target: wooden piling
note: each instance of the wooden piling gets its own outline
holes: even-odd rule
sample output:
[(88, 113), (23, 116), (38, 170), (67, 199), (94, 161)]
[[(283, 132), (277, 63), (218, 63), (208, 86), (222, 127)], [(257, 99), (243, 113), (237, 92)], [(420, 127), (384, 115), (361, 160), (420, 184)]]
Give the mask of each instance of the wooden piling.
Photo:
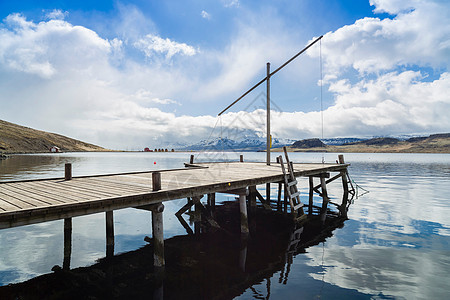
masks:
[(72, 178), (72, 164), (70, 163), (66, 163), (65, 166), (65, 180), (71, 180)]
[(314, 183), (313, 176), (309, 176), (309, 200), (308, 211), (308, 215), (312, 215), (313, 211), (313, 203), (314, 187)]
[(201, 209), (201, 205), (200, 200), (201, 202), (201, 197), (193, 197), (192, 199), (194, 204), (195, 214), (196, 216), (200, 216), (199, 217), (198, 221), (197, 218), (194, 223), (194, 233), (196, 234), (200, 234), (201, 232), (201, 224), (202, 218)]
[(252, 209), (256, 208), (257, 204), (256, 205), (257, 191), (256, 186), (249, 186), (249, 193), (248, 197), (250, 209), (252, 210)]
[(239, 197), (240, 210), (241, 230), (241, 234), (244, 235), (248, 235), (249, 233), (248, 218), (246, 200), (246, 195), (244, 194), (240, 194)]
[(152, 172), (152, 187), (153, 191), (157, 191), (161, 190), (161, 173), (159, 172)]
[(115, 246), (114, 237), (114, 222), (113, 211), (107, 211), (105, 212), (106, 226), (106, 257), (110, 257), (114, 256), (114, 244)]
[(240, 158), (240, 162), (244, 162), (244, 157), (241, 153)]
[(165, 263), (164, 252), (164, 245), (163, 222), (163, 216), (164, 206), (161, 202), (152, 206), (152, 228), (154, 259), (154, 268), (160, 268), (164, 267)]
[(211, 213), (214, 213), (215, 209), (215, 193), (211, 193), (207, 194), (207, 201), (208, 207)]
[(277, 211), (282, 211), (282, 201), (281, 197), (282, 193), (282, 188), (283, 184), (284, 183), (280, 182), (278, 184), (278, 189), (277, 206)]
[(321, 212), (322, 220), (324, 221), (326, 216), (327, 208), (327, 207), (329, 200), (327, 192), (326, 181), (325, 177), (322, 177), (321, 175), (320, 180), (321, 182), (322, 198), (323, 199)]
[(239, 266), (242, 272), (245, 272), (246, 268), (246, 261), (248, 249), (248, 235), (241, 235), (241, 241), (239, 257)]
[(194, 162), (194, 155), (190, 155), (190, 164), (193, 164)]
[(72, 236), (72, 218), (68, 218), (64, 219), (64, 252), (63, 269), (65, 270), (69, 270), (70, 268), (71, 256)]
[[(343, 217), (347, 217), (347, 207), (349, 192), (348, 179), (347, 170), (342, 170), (344, 171), (340, 171), (341, 179), (342, 179), (343, 191), (343, 196), (341, 206), (339, 207), (339, 211), (340, 211)], [(340, 164), (345, 164), (344, 157), (343, 155), (338, 155), (338, 160)]]

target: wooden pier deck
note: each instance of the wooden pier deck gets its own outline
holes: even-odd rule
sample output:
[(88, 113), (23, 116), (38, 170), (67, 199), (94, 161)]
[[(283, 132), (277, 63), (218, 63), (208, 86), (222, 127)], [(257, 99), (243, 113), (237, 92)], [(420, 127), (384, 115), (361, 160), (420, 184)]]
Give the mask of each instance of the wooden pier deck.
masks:
[[(261, 184), (277, 182), (282, 182), (284, 177), (279, 164), (275, 163), (269, 166), (264, 163), (240, 162), (228, 163), (202, 163), (182, 169), (157, 171), (161, 174), (161, 189), (153, 192), (152, 185), (152, 172), (144, 172), (108, 175), (77, 177), (73, 177), (70, 181), (63, 178), (7, 182), (0, 183), (0, 229), (74, 217), (94, 213), (105, 212), (132, 207), (142, 207), (167, 201), (189, 197), (196, 197), (213, 193), (231, 191)], [(309, 176), (331, 172), (344, 172), (349, 164), (320, 164), (294, 164), (294, 172), (296, 177)]]

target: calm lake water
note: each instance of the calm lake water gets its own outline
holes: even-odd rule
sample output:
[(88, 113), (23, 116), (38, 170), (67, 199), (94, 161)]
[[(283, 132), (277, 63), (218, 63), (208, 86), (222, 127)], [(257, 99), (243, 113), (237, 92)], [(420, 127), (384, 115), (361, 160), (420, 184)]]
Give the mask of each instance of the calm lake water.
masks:
[[(308, 248), (293, 258), (287, 280), (280, 280), (283, 271), (277, 271), (265, 280), (247, 287), (237, 299), (350, 299), (450, 299), (450, 286), (447, 281), (450, 274), (450, 154), (345, 154), (345, 161), (352, 164), (349, 168), (350, 175), (359, 188), (359, 194), (368, 193), (355, 199), (349, 209), (347, 221), (322, 243)], [(71, 162), (74, 176), (174, 168), (181, 168), (189, 159), (189, 153), (62, 153), (58, 154), (18, 155), (0, 162), (0, 181), (57, 177), (63, 177), (65, 163)], [(0, 230), (0, 286), (21, 282), (49, 272), (54, 265), (63, 265), (63, 220)], [(73, 218), (72, 251), (71, 268), (93, 265), (99, 259), (105, 257), (105, 223), (104, 213)], [(144, 237), (151, 234), (151, 220), (149, 212), (133, 209), (115, 211), (115, 254), (138, 249), (146, 244)], [(187, 201), (178, 200), (165, 203), (164, 220), (164, 231), (165, 239), (187, 233), (173, 214)], [(202, 153), (197, 160), (239, 160), (239, 153)], [(290, 157), (293, 162), (320, 162), (323, 158), (321, 153), (291, 153)], [(339, 201), (342, 194), (340, 180), (329, 185), (329, 192), (332, 200)], [(265, 153), (244, 153), (245, 161), (265, 161)], [(309, 182), (304, 178), (300, 182), (304, 202)], [(324, 154), (325, 162), (335, 162), (338, 154)], [(218, 201), (234, 200), (235, 196), (219, 194)]]

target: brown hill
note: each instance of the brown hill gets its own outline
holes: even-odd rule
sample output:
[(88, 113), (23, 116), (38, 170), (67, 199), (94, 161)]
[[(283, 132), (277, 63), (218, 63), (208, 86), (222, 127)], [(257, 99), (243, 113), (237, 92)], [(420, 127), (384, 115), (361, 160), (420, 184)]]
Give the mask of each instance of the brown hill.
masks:
[(38, 130), (22, 126), (1, 120), (0, 121), (0, 152), (9, 153), (25, 153), (48, 152), (51, 147), (55, 146), (59, 147), (61, 151), (68, 152), (93, 151), (108, 151), (107, 149), (77, 140), (61, 135)]
[[(445, 133), (443, 134), (434, 134), (427, 137), (419, 137), (413, 138), (403, 141), (393, 138), (376, 138), (353, 143), (344, 144), (339, 146), (333, 145), (323, 145), (321, 148), (318, 143), (310, 143), (313, 139), (298, 141), (288, 148), (289, 151), (300, 152), (331, 152), (354, 153), (450, 153), (450, 133)], [(273, 149), (273, 151), (282, 151), (279, 149)], [(304, 147), (298, 147), (294, 145), (301, 145)]]
[(326, 146), (320, 139), (316, 138), (312, 139), (307, 139), (294, 142), (291, 147), (294, 148), (309, 148), (324, 147)]

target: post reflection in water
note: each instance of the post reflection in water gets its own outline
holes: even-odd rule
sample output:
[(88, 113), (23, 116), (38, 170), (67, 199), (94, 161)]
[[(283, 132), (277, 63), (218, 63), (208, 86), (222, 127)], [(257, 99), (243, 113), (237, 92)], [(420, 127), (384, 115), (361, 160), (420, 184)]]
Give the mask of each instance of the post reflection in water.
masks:
[(153, 267), (153, 239), (147, 239), (149, 244), (137, 250), (113, 256), (108, 248), (106, 257), (90, 267), (83, 267), (70, 270), (71, 236), (71, 218), (64, 221), (64, 257), (63, 268), (53, 268), (53, 273), (46, 274), (23, 283), (0, 287), (0, 298), (5, 299), (30, 298), (35, 299), (56, 294), (66, 297), (107, 297), (117, 298), (147, 295), (153, 295), (153, 299), (181, 299), (197, 299), (232, 298), (241, 294), (248, 289), (261, 296), (257, 290), (259, 283), (265, 283), (264, 298), (269, 299), (271, 292), (271, 279), (279, 272), (279, 282), (284, 284), (288, 281), (294, 256), (305, 252), (305, 248), (319, 243), (332, 235), (332, 231), (343, 224), (345, 218), (336, 214), (328, 215), (324, 222), (319, 216), (311, 216), (304, 225), (296, 224), (289, 215), (260, 207), (252, 209), (249, 214), (252, 225), (250, 235), (242, 235), (240, 231), (239, 204), (236, 200), (215, 206), (216, 227), (211, 225), (211, 220), (203, 216), (211, 216), (211, 206), (207, 204), (205, 208), (193, 218), (194, 225), (198, 230), (193, 234), (172, 237), (165, 241), (166, 255), (166, 265), (163, 273)]

